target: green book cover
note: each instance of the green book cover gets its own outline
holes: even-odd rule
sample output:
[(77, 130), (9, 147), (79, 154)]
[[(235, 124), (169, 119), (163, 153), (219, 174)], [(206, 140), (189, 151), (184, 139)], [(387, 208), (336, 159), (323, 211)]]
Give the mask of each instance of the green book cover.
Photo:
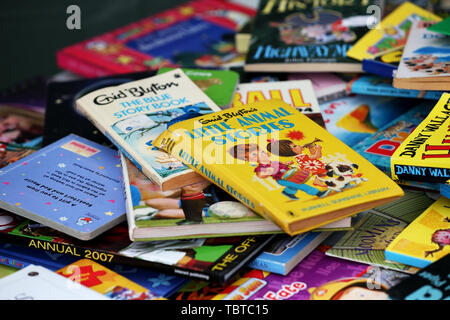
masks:
[(356, 41), (369, 31), (372, 16), (368, 13), (370, 6), (375, 4), (375, 0), (318, 1), (261, 0), (255, 17), (249, 49), (244, 67), (246, 71), (278, 71), (292, 72), (300, 70), (304, 72), (315, 72), (325, 70), (329, 72), (362, 72), (361, 63), (347, 56), (347, 52)]
[(435, 201), (422, 192), (414, 191), (405, 191), (405, 195), (398, 199), (370, 210), (361, 213), (355, 217), (358, 221), (354, 224), (354, 230), (346, 232), (333, 246), (326, 254), (332, 256), (359, 262), (371, 264), (399, 271), (410, 273), (415, 273), (418, 269), (399, 263), (390, 262), (385, 260), (385, 249), (394, 238), (427, 208)]
[(446, 35), (450, 35), (450, 17), (447, 17), (447, 18), (438, 23), (434, 24), (427, 28), (429, 31), (438, 32)]

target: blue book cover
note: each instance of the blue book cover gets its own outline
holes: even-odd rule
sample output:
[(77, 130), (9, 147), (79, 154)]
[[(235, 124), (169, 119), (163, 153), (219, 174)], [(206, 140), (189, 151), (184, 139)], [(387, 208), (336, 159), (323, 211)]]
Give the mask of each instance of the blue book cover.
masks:
[(249, 263), (248, 267), (283, 275), (286, 275), (302, 260), (310, 253), (330, 235), (330, 232), (308, 232), (292, 237), (286, 234), (278, 235), (266, 249), (253, 260)]
[(446, 196), (444, 197), (450, 198), (450, 185), (445, 184), (441, 184), (440, 187), (440, 191), (441, 195)]
[(125, 197), (120, 159), (117, 151), (72, 134), (63, 138), (4, 168), (0, 172), (0, 207), (8, 211), (45, 225), (81, 240), (89, 240), (125, 220)]
[(415, 105), (417, 105), (419, 100), (415, 99), (408, 99), (367, 95), (352, 95), (346, 97), (340, 98), (320, 105), (320, 107), (327, 131), (331, 133), (346, 144), (351, 147), (373, 134), (386, 124), (395, 119)]
[(406, 98), (417, 98), (424, 99), (439, 100), (443, 92), (441, 91), (425, 91), (405, 89), (401, 89), (393, 87), (392, 83), (392, 79), (385, 78), (377, 76), (364, 75), (356, 78), (350, 81), (348, 85), (351, 93), (360, 94), (364, 94), (384, 96), (388, 96)]
[[(433, 102), (423, 102), (386, 124), (377, 131), (354, 146), (353, 149), (373, 164), (387, 175), (391, 176), (390, 160), (392, 155), (399, 146), (426, 117), (433, 106)], [(439, 190), (439, 184), (410, 181), (399, 181), (401, 184), (428, 190)]]
[(363, 59), (362, 62), (362, 67), (363, 71), (377, 75), (386, 78), (392, 82), (393, 74), (395, 70), (397, 70), (398, 65), (387, 63), (373, 59)]

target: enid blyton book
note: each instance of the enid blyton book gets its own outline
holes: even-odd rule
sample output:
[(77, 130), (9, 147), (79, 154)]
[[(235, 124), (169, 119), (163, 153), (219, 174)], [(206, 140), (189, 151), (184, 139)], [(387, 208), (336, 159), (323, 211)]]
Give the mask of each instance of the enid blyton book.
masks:
[(303, 80), (279, 81), (273, 81), (261, 83), (243, 83), (238, 86), (232, 104), (233, 107), (240, 107), (247, 104), (262, 100), (279, 99), (284, 101), (301, 112), (306, 115), (318, 124), (324, 127), (324, 122), (317, 99), (310, 80), (307, 79)]
[(144, 79), (130, 82), (114, 87), (108, 87), (91, 92), (77, 100), (77, 109), (81, 112), (129, 158), (144, 174), (155, 182), (163, 190), (168, 190), (201, 181), (201, 177), (183, 164), (166, 153), (154, 148), (151, 142), (171, 124), (184, 119), (220, 110), (218, 106), (179, 68), (168, 72)]
[(246, 55), (237, 53), (234, 40), (234, 36), (239, 27), (246, 23), (254, 13), (254, 9), (248, 9), (242, 6), (223, 1), (209, 0), (195, 0), (178, 6), (111, 31), (69, 46), (57, 51), (57, 63), (59, 67), (90, 78), (115, 74), (153, 70), (163, 67), (215, 68), (243, 64)]
[(249, 49), (244, 67), (246, 71), (283, 72), (362, 72), (361, 63), (347, 56), (347, 52), (356, 41), (367, 32), (367, 26), (370, 21), (371, 16), (367, 14), (367, 7), (376, 3), (374, 1), (366, 0), (334, 2), (304, 1), (291, 2), (279, 0), (261, 0), (253, 25)]
[(171, 126), (154, 141), (154, 145), (169, 152), (251, 209), (281, 227), (288, 234), (295, 235), (390, 201), (402, 195), (403, 191), (393, 181), (346, 145), (313, 121), (283, 101), (274, 99), (261, 101), (243, 106), (229, 109), (176, 123)]
[[(163, 191), (159, 190), (158, 186), (139, 171), (127, 158), (121, 155), (126, 196), (127, 217), (130, 239), (134, 241), (144, 241), (168, 239), (179, 239), (207, 237), (227, 236), (274, 233), (281, 233), (282, 231), (277, 225), (255, 213), (246, 206), (235, 199), (226, 192), (205, 178), (200, 182), (187, 186), (175, 189)], [(347, 217), (320, 227), (315, 231), (328, 230), (340, 230), (349, 228), (351, 224), (351, 218)]]
[(122, 170), (120, 166), (120, 157), (116, 151), (72, 134), (54, 143), (42, 148), (14, 163), (2, 169), (0, 173), (0, 207), (8, 211), (46, 225), (66, 234), (82, 240), (89, 240), (125, 220), (125, 196), (123, 186)]
[(386, 259), (406, 264), (420, 268), (423, 268), (449, 253), (450, 253), (450, 199), (445, 197), (441, 197), (432, 204), (393, 240), (385, 250)]
[(429, 31), (427, 28), (438, 21), (417, 21), (412, 26), (403, 53), (399, 66), (393, 81), (394, 87), (398, 88), (422, 90), (438, 90), (445, 91), (449, 89), (450, 79), (450, 36), (436, 32)]
[(415, 273), (417, 269), (401, 263), (386, 262), (384, 251), (390, 242), (416, 218), (435, 201), (428, 197), (424, 192), (410, 191), (406, 190), (404, 196), (389, 203), (380, 206), (357, 215), (357, 221), (354, 226), (354, 230), (346, 232), (332, 247), (326, 254), (331, 256), (360, 262), (409, 273)]
[(405, 140), (401, 144), (395, 151), (391, 157), (391, 172), (393, 180), (406, 180), (436, 183), (441, 183), (450, 184), (450, 94), (444, 93), (434, 107), (430, 108), (429, 114)]

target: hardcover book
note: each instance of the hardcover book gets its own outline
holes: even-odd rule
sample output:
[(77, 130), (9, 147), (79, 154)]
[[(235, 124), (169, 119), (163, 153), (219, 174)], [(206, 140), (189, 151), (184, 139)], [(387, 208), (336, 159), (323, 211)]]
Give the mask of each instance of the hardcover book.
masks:
[(372, 59), (362, 59), (362, 68), (364, 72), (372, 74), (383, 77), (392, 82), (392, 80), (398, 67), (399, 62), (400, 62), (403, 51), (402, 49), (397, 49), (393, 51), (387, 51), (387, 53), (382, 53), (378, 56)]
[(444, 91), (448, 90), (450, 81), (450, 36), (436, 32), (429, 31), (427, 28), (437, 22), (438, 21), (418, 21), (413, 24), (410, 31), (397, 72), (393, 80), (393, 86), (397, 88), (424, 90), (439, 90)]
[(370, 163), (316, 123), (283, 101), (274, 99), (261, 101), (240, 107), (236, 107), (176, 123), (172, 125), (154, 141), (154, 145), (172, 154), (254, 211), (275, 223), (291, 236), (308, 231), (329, 223), (393, 200), (404, 194), (400, 187)]
[(109, 87), (93, 91), (77, 100), (77, 109), (81, 112), (121, 151), (148, 177), (154, 181), (163, 191), (199, 182), (203, 179), (192, 170), (166, 153), (154, 148), (152, 141), (171, 124), (181, 120), (220, 110), (220, 109), (180, 68), (168, 72), (144, 79), (130, 82), (114, 87)]
[(431, 205), (420, 215), (393, 240), (385, 250), (386, 259), (406, 264), (420, 268), (423, 268), (427, 266), (450, 252), (449, 241), (450, 231), (449, 227), (450, 221), (450, 200), (445, 197), (441, 197)]
[(450, 198), (450, 185), (442, 184), (441, 183), (440, 190), (441, 195), (446, 196), (444, 197)]
[[(282, 231), (277, 225), (253, 212), (243, 204), (205, 178), (202, 182), (176, 189), (164, 191), (160, 191), (157, 185), (145, 176), (127, 159), (122, 155), (122, 164), (126, 196), (127, 217), (130, 239), (134, 241), (144, 241), (170, 239), (185, 239), (190, 238), (263, 234), (274, 233), (281, 233)], [(351, 226), (351, 218), (349, 217), (323, 226), (315, 231), (326, 230), (337, 230), (346, 229)]]
[(287, 235), (278, 235), (275, 240), (264, 249), (264, 251), (248, 264), (248, 267), (282, 275), (286, 275), (301, 261), (329, 236), (329, 233), (325, 232), (310, 232), (291, 237)]
[(333, 245), (331, 249), (326, 252), (327, 255), (382, 267), (408, 273), (416, 273), (417, 269), (401, 263), (386, 262), (384, 251), (390, 242), (405, 228), (427, 208), (435, 201), (430, 198), (423, 192), (406, 191), (404, 196), (387, 204), (375, 208), (359, 214), (357, 217), (358, 221), (355, 223), (354, 230), (346, 232), (337, 243)]
[(233, 100), (232, 107), (241, 107), (250, 103), (263, 100), (278, 99), (282, 100), (298, 110), (320, 125), (324, 127), (324, 122), (312, 84), (311, 80), (293, 80), (289, 81), (274, 81), (262, 83), (243, 83), (238, 86)]
[(72, 134), (31, 154), (14, 163), (2, 168), (0, 175), (0, 207), (8, 211), (46, 225), (81, 240), (89, 240), (125, 220), (125, 198), (123, 186), (122, 171), (120, 167), (120, 157), (116, 151)]
[(366, 16), (368, 7), (376, 2), (368, 0), (341, 2), (325, 2), (321, 3), (316, 1), (300, 2), (289, 2), (278, 0), (261, 0), (254, 20), (249, 49), (244, 67), (246, 71), (287, 72), (362, 72), (361, 63), (347, 56), (347, 52), (356, 41), (367, 32), (367, 24), (371, 16)]
[(63, 48), (57, 52), (57, 63), (59, 67), (90, 78), (114, 74), (155, 70), (161, 67), (215, 68), (243, 64), (245, 55), (237, 53), (234, 41), (234, 36), (239, 27), (246, 23), (254, 13), (254, 9), (248, 9), (242, 6), (223, 1), (209, 0), (199, 0), (189, 2), (117, 29), (70, 46)]
[(444, 93), (436, 104), (431, 110), (427, 116), (417, 127), (400, 145), (391, 156), (391, 172), (393, 180), (406, 180), (436, 183), (450, 184), (450, 113), (450, 93)]
[(389, 298), (393, 300), (448, 300), (450, 296), (450, 276), (449, 272), (450, 268), (450, 254), (448, 254), (429, 265), (413, 276), (403, 280), (388, 290)]

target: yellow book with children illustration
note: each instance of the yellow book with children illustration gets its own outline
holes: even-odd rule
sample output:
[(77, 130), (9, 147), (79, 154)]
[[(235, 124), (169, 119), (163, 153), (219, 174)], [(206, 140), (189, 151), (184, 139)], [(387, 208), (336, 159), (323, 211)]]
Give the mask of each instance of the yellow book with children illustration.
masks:
[(173, 123), (169, 128), (154, 140), (153, 144), (174, 156), (191, 168), (211, 181), (256, 212), (275, 223), (288, 234), (295, 235), (374, 207), (403, 195), (401, 188), (383, 173), (341, 141), (291, 106), (281, 100), (274, 99), (261, 101)]

